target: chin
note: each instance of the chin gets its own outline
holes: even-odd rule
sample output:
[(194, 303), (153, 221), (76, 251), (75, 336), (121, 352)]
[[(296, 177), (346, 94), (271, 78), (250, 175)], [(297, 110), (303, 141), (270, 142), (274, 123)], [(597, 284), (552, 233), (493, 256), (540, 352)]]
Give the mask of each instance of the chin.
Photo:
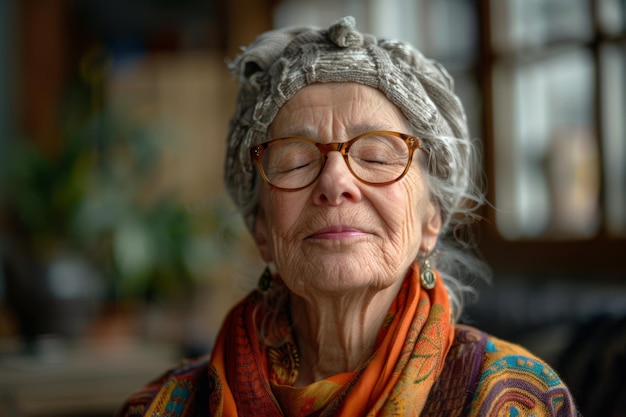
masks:
[(355, 294), (361, 290), (369, 292), (373, 291), (381, 291), (391, 286), (398, 281), (398, 277), (392, 277), (382, 272), (376, 271), (366, 267), (361, 264), (356, 264), (351, 267), (347, 265), (345, 261), (334, 262), (327, 268), (324, 267), (324, 262), (317, 263), (314, 268), (302, 268), (308, 272), (304, 273), (295, 272), (289, 276), (283, 276), (283, 279), (292, 292), (298, 295), (311, 294), (320, 294), (342, 296), (350, 293)]

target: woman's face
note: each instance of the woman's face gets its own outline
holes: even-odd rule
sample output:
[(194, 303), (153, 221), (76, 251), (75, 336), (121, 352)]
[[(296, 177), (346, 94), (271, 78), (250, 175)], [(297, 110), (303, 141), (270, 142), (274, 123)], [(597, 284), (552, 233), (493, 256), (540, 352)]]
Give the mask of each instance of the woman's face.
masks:
[[(339, 294), (361, 289), (382, 290), (401, 280), (420, 249), (430, 250), (434, 247), (441, 224), (438, 208), (429, 196), (419, 160), (423, 156), (421, 151), (415, 151), (410, 171), (397, 182), (384, 186), (364, 185), (351, 174), (339, 152), (330, 152), (325, 166), (318, 180), (310, 186), (300, 191), (288, 192), (273, 189), (264, 183), (261, 188), (254, 237), (263, 259), (274, 264), (285, 283), (291, 291), (301, 296), (320, 294)], [(377, 130), (390, 130), (410, 134), (408, 122), (398, 108), (376, 89), (355, 83), (327, 83), (310, 85), (302, 89), (280, 109), (269, 130), (270, 138), (293, 136), (306, 137), (325, 143), (346, 141), (362, 133)]]

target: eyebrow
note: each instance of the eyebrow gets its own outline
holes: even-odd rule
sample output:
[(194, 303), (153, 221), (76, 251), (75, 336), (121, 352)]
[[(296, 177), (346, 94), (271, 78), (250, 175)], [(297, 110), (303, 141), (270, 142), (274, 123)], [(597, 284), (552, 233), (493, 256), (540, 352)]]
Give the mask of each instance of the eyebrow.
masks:
[[(349, 134), (346, 140), (349, 140), (361, 134), (373, 131), (379, 131), (390, 130), (394, 131), (398, 128), (393, 128), (388, 125), (375, 125), (367, 122), (357, 124), (349, 126)], [(320, 139), (317, 135), (317, 129), (306, 126), (294, 126), (286, 129), (283, 134), (275, 136), (275, 138), (294, 137), (299, 137), (311, 139)]]

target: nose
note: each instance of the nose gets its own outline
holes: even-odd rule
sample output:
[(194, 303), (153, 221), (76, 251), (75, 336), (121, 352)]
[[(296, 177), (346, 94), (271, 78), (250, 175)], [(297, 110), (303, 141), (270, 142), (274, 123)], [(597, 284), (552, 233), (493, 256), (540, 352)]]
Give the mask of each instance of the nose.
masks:
[(313, 199), (315, 204), (324, 205), (340, 205), (346, 201), (356, 202), (360, 201), (362, 197), (361, 190), (359, 186), (360, 182), (355, 178), (348, 168), (345, 161), (340, 153), (335, 151), (327, 153), (327, 159), (313, 191)]

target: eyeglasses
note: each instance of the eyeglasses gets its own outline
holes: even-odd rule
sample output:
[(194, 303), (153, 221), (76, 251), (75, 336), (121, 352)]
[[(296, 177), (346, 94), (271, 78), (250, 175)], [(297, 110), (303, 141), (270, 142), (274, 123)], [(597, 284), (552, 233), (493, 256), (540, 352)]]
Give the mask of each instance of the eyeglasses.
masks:
[(408, 172), (414, 151), (420, 147), (418, 138), (407, 134), (389, 131), (375, 131), (362, 134), (346, 142), (322, 144), (310, 139), (295, 137), (279, 138), (249, 148), (251, 158), (255, 162), (264, 181), (274, 188), (285, 191), (296, 191), (307, 187), (316, 181), (324, 168), (328, 153), (332, 151), (341, 152), (350, 172), (359, 180), (365, 184), (382, 186), (398, 181)]

